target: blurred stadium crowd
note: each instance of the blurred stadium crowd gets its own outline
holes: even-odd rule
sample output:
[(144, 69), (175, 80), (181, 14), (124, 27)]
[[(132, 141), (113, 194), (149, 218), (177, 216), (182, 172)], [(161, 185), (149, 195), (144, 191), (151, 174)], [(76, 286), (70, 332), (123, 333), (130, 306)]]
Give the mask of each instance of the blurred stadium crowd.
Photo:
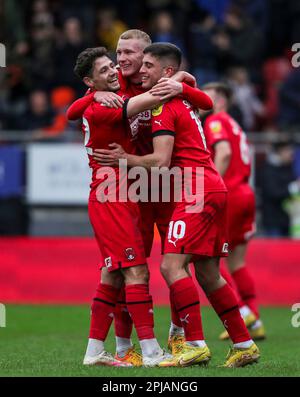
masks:
[(184, 67), (196, 76), (200, 85), (208, 81), (227, 79), (235, 91), (235, 115), (246, 131), (256, 131), (268, 128), (277, 129), (298, 129), (300, 125), (300, 69), (291, 67), (291, 44), (300, 41), (300, 2), (293, 0), (163, 0), (131, 1), (112, 0), (108, 1), (94, 0), (25, 0), (21, 2), (15, 0), (1, 1), (1, 32), (0, 41), (7, 46), (7, 71), (1, 76), (1, 129), (18, 130), (44, 128), (49, 136), (58, 135), (64, 131), (66, 126), (62, 116), (65, 106), (84, 91), (81, 83), (72, 72), (75, 60), (79, 52), (88, 46), (104, 45), (113, 53), (120, 33), (129, 28), (140, 28), (150, 33), (153, 41), (169, 41), (175, 43), (184, 51), (185, 57)]
[[(282, 134), (300, 131), (300, 68), (292, 68), (291, 60), (294, 54), (291, 50), (292, 44), (300, 41), (300, 2), (295, 0), (131, 0), (126, 2), (121, 0), (25, 0), (0, 0), (0, 42), (5, 44), (7, 53), (7, 67), (0, 71), (0, 142), (6, 141), (1, 136), (1, 131), (14, 131), (21, 140), (24, 130), (30, 131), (32, 140), (79, 140), (79, 134), (70, 134), (65, 131), (78, 130), (78, 125), (68, 123), (65, 114), (66, 109), (73, 100), (84, 93), (85, 89), (81, 82), (73, 75), (73, 68), (77, 56), (85, 47), (105, 45), (113, 55), (120, 33), (129, 28), (139, 28), (149, 33), (154, 41), (168, 41), (178, 45), (184, 51), (184, 62), (182, 67), (195, 75), (199, 85), (213, 80), (226, 80), (231, 86), (235, 95), (231, 113), (247, 132), (272, 131)], [(261, 188), (264, 206), (269, 209), (270, 189), (274, 188), (278, 208), (282, 209), (282, 202), (290, 196), (290, 183), (300, 179), (299, 165), (295, 167), (293, 148), (289, 143), (275, 145), (261, 169), (266, 169), (256, 181)], [(288, 235), (289, 226), (286, 214), (283, 230), (271, 228), (270, 235)], [(267, 189), (263, 189), (266, 180), (273, 182)], [(274, 207), (268, 217), (275, 220)], [(280, 172), (275, 168), (273, 175), (269, 167), (281, 167)], [(278, 191), (279, 184), (283, 191)]]

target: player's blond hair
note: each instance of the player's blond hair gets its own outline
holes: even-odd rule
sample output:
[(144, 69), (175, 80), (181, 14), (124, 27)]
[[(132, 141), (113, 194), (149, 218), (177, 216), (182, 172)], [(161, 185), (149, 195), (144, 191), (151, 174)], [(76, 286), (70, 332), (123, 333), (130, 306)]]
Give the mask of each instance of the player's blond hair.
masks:
[(127, 40), (130, 39), (138, 39), (142, 40), (148, 45), (150, 45), (152, 42), (150, 37), (146, 32), (136, 29), (132, 29), (124, 32), (120, 35), (119, 39)]

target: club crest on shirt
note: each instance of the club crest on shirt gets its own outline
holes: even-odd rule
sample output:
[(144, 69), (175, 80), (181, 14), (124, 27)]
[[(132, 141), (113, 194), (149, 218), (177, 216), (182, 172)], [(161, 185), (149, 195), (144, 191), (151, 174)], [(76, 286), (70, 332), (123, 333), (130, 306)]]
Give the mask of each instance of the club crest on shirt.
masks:
[(152, 110), (152, 116), (158, 116), (162, 113), (163, 107), (165, 105), (161, 105), (157, 107)]
[(135, 252), (133, 248), (126, 248), (125, 251), (125, 255), (128, 260), (131, 261), (135, 259)]

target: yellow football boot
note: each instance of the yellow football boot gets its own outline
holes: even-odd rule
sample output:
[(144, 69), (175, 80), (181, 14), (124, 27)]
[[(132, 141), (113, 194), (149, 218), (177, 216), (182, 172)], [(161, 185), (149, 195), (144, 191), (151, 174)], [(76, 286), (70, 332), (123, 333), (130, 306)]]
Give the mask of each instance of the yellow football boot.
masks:
[(207, 346), (203, 347), (197, 347), (191, 346), (185, 343), (180, 353), (174, 356), (172, 359), (163, 361), (159, 364), (159, 367), (166, 367), (173, 366), (182, 367), (186, 367), (194, 365), (207, 365), (211, 358), (211, 354)]
[[(257, 319), (255, 315), (252, 312), (243, 318), (243, 319), (247, 328), (251, 327), (256, 321)], [(229, 339), (229, 335), (227, 331), (226, 330), (222, 332), (219, 337), (220, 340), (227, 340)], [(250, 330), (249, 331), (250, 333)]]
[(181, 353), (182, 350), (184, 346), (185, 340), (185, 339), (184, 335), (171, 335), (173, 336), (169, 336), (168, 343), (168, 348), (171, 352), (173, 356), (177, 355), (177, 354)]
[(260, 325), (259, 326), (255, 328), (251, 327), (249, 329), (249, 333), (252, 339), (255, 340), (262, 340), (266, 339), (266, 334), (264, 326), (260, 321)]
[(142, 356), (139, 352), (136, 351), (134, 346), (132, 346), (132, 347), (128, 349), (125, 355), (126, 356), (120, 357), (116, 352), (115, 356), (116, 360), (127, 363), (131, 364), (136, 367), (139, 367), (143, 365), (143, 361)]
[(260, 357), (260, 353), (258, 348), (254, 342), (249, 348), (236, 348), (234, 347), (230, 348), (229, 352), (226, 358), (226, 360), (222, 367), (232, 368), (243, 367), (250, 364), (254, 363), (258, 361)]

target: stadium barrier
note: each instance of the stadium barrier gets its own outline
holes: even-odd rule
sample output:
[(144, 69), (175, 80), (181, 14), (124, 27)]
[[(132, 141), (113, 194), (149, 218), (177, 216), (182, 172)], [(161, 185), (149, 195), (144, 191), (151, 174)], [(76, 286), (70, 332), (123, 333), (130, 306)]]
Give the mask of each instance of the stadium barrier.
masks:
[[(92, 238), (0, 238), (0, 302), (5, 303), (30, 304), (81, 304), (90, 303), (99, 279), (99, 265), (100, 258), (96, 241)], [(249, 267), (256, 281), (257, 295), (259, 303), (265, 305), (292, 305), (300, 300), (300, 268), (299, 263), (300, 241), (284, 239), (255, 239), (250, 244), (247, 259)], [(168, 304), (168, 290), (159, 272), (160, 254), (160, 244), (157, 235), (149, 263), (151, 275), (150, 286), (154, 301), (156, 305)], [(200, 290), (202, 304), (207, 304), (207, 300)]]

